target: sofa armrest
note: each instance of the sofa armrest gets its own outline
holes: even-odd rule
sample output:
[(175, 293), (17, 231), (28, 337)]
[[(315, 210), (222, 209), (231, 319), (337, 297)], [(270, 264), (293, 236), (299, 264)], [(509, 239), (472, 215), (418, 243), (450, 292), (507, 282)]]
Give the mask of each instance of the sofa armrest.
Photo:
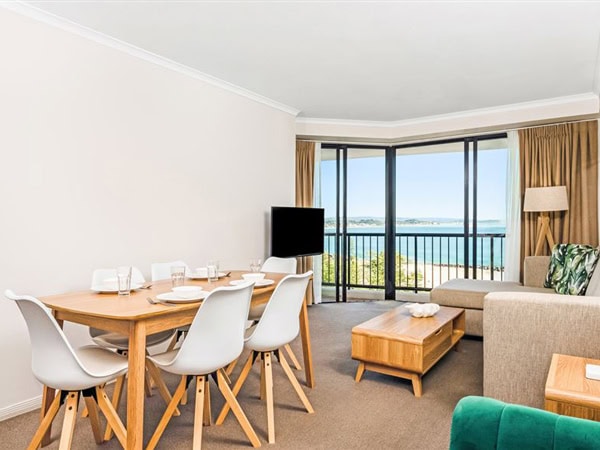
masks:
[(484, 300), (483, 328), (484, 334), (484, 395), (507, 402), (542, 408), (544, 404), (544, 391), (547, 374), (553, 353), (558, 353), (600, 359), (600, 297), (573, 296), (557, 294), (500, 292), (487, 294)]
[(544, 287), (544, 282), (548, 271), (550, 260), (550, 256), (530, 256), (525, 258), (524, 263), (524, 276), (523, 283), (525, 286), (536, 287)]

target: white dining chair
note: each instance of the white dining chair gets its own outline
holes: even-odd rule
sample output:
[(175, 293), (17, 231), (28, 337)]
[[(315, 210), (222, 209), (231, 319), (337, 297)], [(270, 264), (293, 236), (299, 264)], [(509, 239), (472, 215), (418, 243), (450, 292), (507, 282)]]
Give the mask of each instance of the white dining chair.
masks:
[[(314, 409), (307, 398), (280, 349), (298, 336), (300, 330), (299, 323), (299, 315), (305, 293), (312, 271), (299, 275), (288, 275), (279, 283), (268, 302), (262, 317), (255, 327), (250, 330), (251, 334), (246, 340), (245, 347), (250, 350), (250, 354), (232, 391), (234, 395), (238, 394), (248, 376), (253, 365), (257, 359), (261, 359), (261, 398), (265, 398), (267, 410), (268, 443), (275, 443), (273, 389), (272, 366), (274, 354), (279, 361), (290, 382), (308, 413), (314, 413)], [(229, 411), (229, 405), (225, 404), (216, 421), (217, 426), (222, 424)]]
[[(261, 272), (266, 273), (275, 273), (296, 274), (297, 270), (297, 260), (295, 257), (285, 258), (271, 256), (265, 260), (261, 268)], [(263, 304), (250, 307), (249, 320), (255, 323), (261, 318), (267, 303), (263, 303)], [(300, 370), (302, 369), (298, 359), (295, 355), (290, 345), (287, 343), (284, 347), (295, 369)], [(227, 369), (228, 374), (230, 375), (233, 369), (233, 366)]]
[(297, 270), (297, 261), (295, 257), (288, 258), (284, 258), (271, 256), (266, 259), (261, 268), (261, 272), (270, 272), (291, 274), (295, 274)]
[[(117, 269), (97, 269), (93, 271), (92, 282), (92, 287), (95, 286), (102, 285), (104, 281), (108, 279), (112, 279), (116, 280), (117, 276)], [(132, 285), (138, 284), (142, 286), (145, 282), (145, 279), (141, 271), (137, 267), (132, 267), (131, 274), (131, 281)]]
[(188, 265), (183, 261), (177, 261), (158, 263), (151, 263), (151, 277), (152, 281), (156, 281), (161, 280), (170, 279), (171, 275), (170, 269), (174, 266), (184, 266), (185, 268), (186, 274), (190, 274), (191, 271)]
[(233, 360), (238, 358), (243, 348), (247, 317), (253, 290), (253, 283), (245, 283), (235, 287), (221, 287), (214, 290), (204, 299), (193, 320), (186, 338), (179, 349), (146, 357), (163, 370), (181, 376), (181, 380), (155, 431), (146, 448), (151, 450), (156, 447), (178, 404), (192, 379), (196, 381), (196, 391), (193, 439), (193, 449), (201, 449), (203, 423), (211, 424), (209, 375), (213, 376), (227, 404), (233, 411), (244, 432), (254, 447), (260, 447), (260, 441), (229, 387), (223, 368)]
[[(127, 353), (129, 346), (129, 337), (125, 335), (96, 328), (90, 326), (89, 331), (89, 335), (96, 344), (102, 347), (113, 350), (122, 355)], [(145, 388), (147, 397), (152, 395), (152, 386), (150, 380), (152, 380), (156, 386), (160, 395), (167, 405), (170, 402), (171, 396), (161, 375), (159, 370), (149, 361), (147, 361), (146, 368), (150, 378), (146, 378)], [(173, 338), (175, 334), (175, 330), (168, 330), (156, 333), (147, 336), (146, 343), (146, 347), (152, 347), (166, 342)], [(101, 285), (107, 279), (116, 277), (116, 269), (98, 269), (93, 271), (92, 280), (92, 286)], [(113, 392), (112, 403), (115, 409), (118, 408), (123, 391), (124, 383), (124, 377), (120, 377), (117, 381)], [(132, 283), (139, 284), (144, 284), (145, 280), (141, 271), (137, 267), (132, 267)], [(104, 434), (106, 440), (110, 439), (112, 435), (112, 430), (109, 423)], [(86, 418), (88, 411), (84, 410), (82, 416)], [(179, 410), (177, 410), (175, 415), (179, 415)]]
[(125, 375), (128, 364), (127, 359), (115, 353), (97, 346), (88, 346), (73, 350), (62, 330), (48, 310), (38, 299), (30, 296), (18, 296), (8, 289), (5, 293), (6, 298), (15, 301), (27, 324), (32, 346), (32, 368), (35, 378), (44, 385), (57, 391), (53, 401), (29, 444), (28, 449), (37, 449), (62, 404), (66, 402), (66, 406), (59, 448), (64, 449), (71, 448), (79, 401), (82, 396), (88, 409), (93, 433), (96, 443), (101, 444), (104, 440), (101, 432), (97, 405), (105, 416), (123, 447), (127, 446), (126, 430), (105, 392), (103, 385)]
[[(161, 280), (170, 279), (171, 275), (170, 271), (172, 266), (184, 266), (186, 275), (191, 273), (190, 267), (183, 261), (179, 260), (178, 261), (155, 263), (151, 263), (151, 276), (153, 282)], [(183, 326), (176, 329), (168, 348), (168, 350), (173, 350), (178, 342), (183, 338), (188, 331), (189, 326)], [(182, 403), (185, 404), (186, 400)]]

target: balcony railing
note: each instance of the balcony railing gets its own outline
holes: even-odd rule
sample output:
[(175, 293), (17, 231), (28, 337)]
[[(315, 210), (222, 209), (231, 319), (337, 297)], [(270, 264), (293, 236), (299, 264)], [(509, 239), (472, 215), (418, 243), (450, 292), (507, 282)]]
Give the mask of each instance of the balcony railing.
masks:
[[(464, 278), (464, 235), (460, 233), (397, 233), (395, 237), (396, 259), (396, 289), (419, 291), (427, 291), (448, 280), (456, 278)], [(347, 233), (346, 248), (348, 288), (384, 288), (385, 240), (384, 233)], [(471, 261), (473, 240), (471, 235), (469, 239), (469, 277), (487, 280), (502, 280), (504, 273), (504, 246), (505, 234), (501, 233), (476, 234), (477, 258), (475, 264)], [(325, 252), (323, 256), (323, 284), (332, 286), (335, 282), (336, 233), (325, 233)]]

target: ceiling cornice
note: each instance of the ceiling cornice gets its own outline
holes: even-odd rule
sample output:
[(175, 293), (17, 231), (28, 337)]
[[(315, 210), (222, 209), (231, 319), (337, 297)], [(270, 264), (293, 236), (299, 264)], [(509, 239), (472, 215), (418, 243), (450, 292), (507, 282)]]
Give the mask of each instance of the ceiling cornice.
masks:
[(21, 1), (0, 2), (1, 7), (55, 27), (67, 32), (75, 34), (87, 39), (165, 68), (207, 83), (246, 98), (292, 115), (297, 116), (300, 110), (276, 101), (236, 85), (220, 79), (169, 59), (145, 50), (82, 25), (78, 24), (67, 19), (53, 14)]
[(452, 113), (429, 116), (419, 118), (394, 121), (385, 121), (351, 120), (320, 118), (300, 117), (296, 117), (296, 123), (301, 124), (317, 124), (347, 126), (385, 128), (397, 128), (405, 126), (419, 125), (437, 122), (465, 119), (498, 113), (504, 114), (513, 112), (524, 111), (541, 108), (553, 107), (581, 102), (593, 101), (598, 102), (598, 94), (592, 92), (588, 93), (520, 103), (463, 111)]
[(590, 92), (582, 94), (500, 106), (406, 120), (385, 122), (325, 119), (297, 117), (296, 122), (296, 131), (297, 137), (322, 141), (340, 141), (354, 140), (375, 142), (398, 143), (408, 140), (425, 138), (468, 134), (473, 132), (512, 129), (539, 124), (593, 117), (597, 117), (600, 110), (600, 101), (598, 95)]

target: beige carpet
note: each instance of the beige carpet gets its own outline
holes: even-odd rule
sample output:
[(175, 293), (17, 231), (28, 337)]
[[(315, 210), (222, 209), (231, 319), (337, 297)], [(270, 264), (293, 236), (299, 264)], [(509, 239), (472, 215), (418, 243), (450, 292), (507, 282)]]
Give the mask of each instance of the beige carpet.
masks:
[[(375, 301), (377, 302), (317, 305), (309, 308), (317, 387), (305, 390), (316, 412), (310, 415), (305, 412), (278, 364), (274, 366), (276, 444), (266, 444), (266, 410), (258, 398), (259, 368), (257, 364), (239, 396), (240, 402), (260, 438), (264, 448), (291, 449), (412, 449), (435, 450), (448, 448), (451, 415), (457, 400), (467, 395), (482, 395), (482, 344), (480, 340), (464, 339), (458, 352), (451, 351), (423, 378), (423, 395), (420, 399), (413, 396), (410, 382), (383, 375), (367, 372), (359, 384), (353, 381), (357, 363), (350, 358), (350, 332), (352, 327), (391, 308), (399, 306), (397, 302)], [(35, 411), (0, 423), (0, 449), (24, 449), (37, 426), (39, 411)], [(252, 448), (231, 413), (223, 425), (204, 428), (203, 448)], [(161, 440), (158, 448), (171, 449), (191, 449), (193, 406), (192, 402), (181, 408), (182, 416), (173, 418)], [(149, 439), (164, 409), (164, 403), (156, 393), (152, 398), (146, 400), (145, 441)], [(74, 449), (96, 449), (87, 419), (78, 419), (73, 445)], [(47, 449), (57, 449), (62, 417), (61, 411), (53, 428), (53, 442)], [(213, 412), (214, 417), (222, 404), (222, 398), (213, 384), (212, 388)], [(99, 447), (105, 449), (121, 448), (114, 438)], [(165, 376), (172, 391), (177, 383), (177, 378)], [(301, 355), (299, 343), (295, 341), (293, 348)], [(304, 374), (297, 372), (299, 379), (304, 383)], [(233, 378), (237, 377), (239, 366)]]

